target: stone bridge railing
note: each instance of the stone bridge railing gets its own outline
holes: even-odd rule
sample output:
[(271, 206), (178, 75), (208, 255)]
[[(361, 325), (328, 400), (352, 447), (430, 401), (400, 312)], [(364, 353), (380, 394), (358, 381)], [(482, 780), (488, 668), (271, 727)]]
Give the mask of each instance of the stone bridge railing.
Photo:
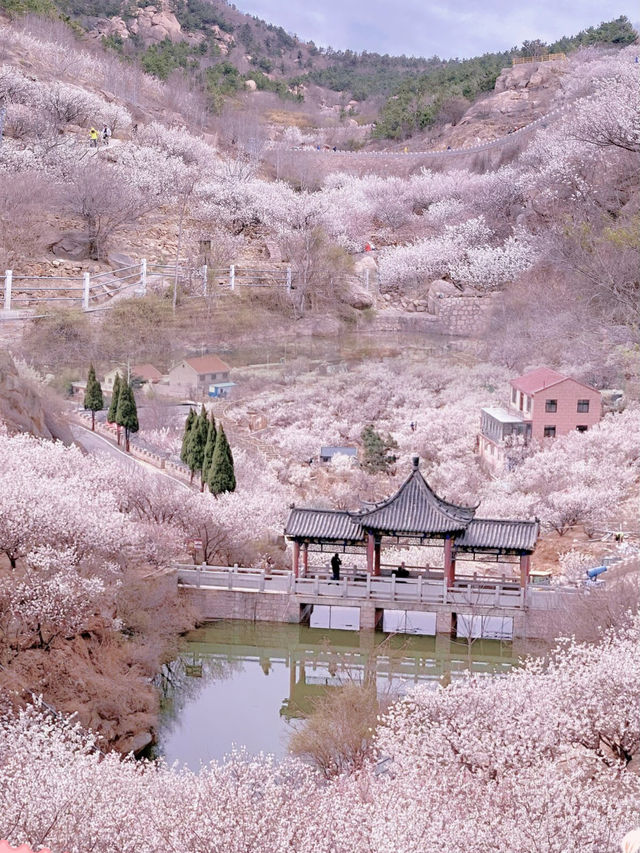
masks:
[(367, 600), (381, 603), (396, 603), (406, 606), (414, 604), (453, 605), (469, 607), (522, 609), (526, 603), (523, 591), (518, 583), (491, 579), (458, 579), (453, 587), (447, 587), (443, 580), (433, 580), (422, 577), (403, 579), (373, 576), (364, 573), (347, 575), (335, 581), (326, 573), (316, 573), (312, 576), (297, 577), (290, 571), (268, 571), (250, 568), (175, 564), (179, 584), (191, 587), (246, 592), (290, 594), (312, 599), (323, 598), (342, 599), (346, 602), (355, 603)]

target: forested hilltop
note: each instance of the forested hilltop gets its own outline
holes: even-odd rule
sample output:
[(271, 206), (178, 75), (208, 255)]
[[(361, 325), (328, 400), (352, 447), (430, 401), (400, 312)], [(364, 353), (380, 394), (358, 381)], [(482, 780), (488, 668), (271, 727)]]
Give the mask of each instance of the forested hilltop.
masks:
[(225, 103), (247, 97), (254, 91), (274, 93), (285, 113), (296, 104), (305, 104), (314, 116), (322, 106), (336, 106), (338, 119), (354, 118), (365, 123), (375, 122), (373, 137), (381, 139), (405, 139), (415, 133), (457, 119), (479, 95), (492, 89), (502, 68), (511, 64), (512, 58), (559, 52), (568, 53), (585, 46), (622, 46), (632, 43), (637, 35), (624, 15), (549, 44), (536, 39), (504, 52), (463, 59), (443, 60), (436, 56), (429, 58), (381, 55), (374, 52), (338, 51), (303, 41), (281, 27), (245, 14), (223, 0), (164, 0), (154, 5), (126, 0), (5, 0), (2, 7), (12, 16), (33, 12), (61, 18), (77, 29), (162, 80), (178, 74), (189, 80), (189, 85), (204, 93), (212, 110), (219, 113)]

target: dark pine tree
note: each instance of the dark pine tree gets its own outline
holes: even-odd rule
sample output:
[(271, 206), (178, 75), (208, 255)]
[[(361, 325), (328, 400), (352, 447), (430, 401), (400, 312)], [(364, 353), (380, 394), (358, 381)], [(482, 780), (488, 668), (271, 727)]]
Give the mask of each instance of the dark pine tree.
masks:
[(208, 475), (212, 462), (216, 439), (217, 435), (217, 431), (213, 414), (212, 413), (208, 428), (207, 440), (205, 446), (202, 473), (202, 483), (208, 482)]
[(226, 492), (231, 492), (235, 491), (236, 485), (233, 457), (231, 449), (229, 445), (222, 424), (218, 430), (212, 462), (209, 472), (208, 479), (208, 483), (209, 489), (212, 494), (217, 495)]
[[(111, 400), (107, 415), (107, 421), (111, 424), (116, 423), (116, 417), (120, 393), (122, 381), (119, 373), (116, 373), (113, 386)], [(118, 446), (120, 443), (120, 426), (117, 424), (117, 438)]]
[(180, 458), (183, 463), (188, 464), (188, 443), (191, 429), (196, 418), (196, 412), (190, 407), (185, 423), (180, 454)]
[(120, 426), (124, 428), (125, 436), (125, 451), (129, 453), (130, 447), (130, 434), (138, 431), (139, 427), (136, 404), (133, 390), (129, 384), (124, 380), (122, 380), (120, 390), (117, 410), (116, 415), (116, 423)]
[(93, 365), (90, 365), (84, 399), (84, 410), (91, 410), (92, 416), (92, 431), (95, 431), (95, 412), (104, 409), (104, 402), (102, 390), (100, 383), (97, 379)]
[(398, 447), (397, 442), (389, 435), (385, 438), (374, 429), (373, 425), (370, 424), (363, 429), (360, 437), (364, 448), (363, 468), (371, 473), (382, 471), (387, 471), (389, 467), (397, 458), (389, 452)]
[[(196, 471), (201, 472), (203, 463), (208, 430), (208, 421), (204, 405), (200, 414), (196, 416), (189, 435), (187, 451), (187, 464), (191, 473), (191, 482), (193, 482), (193, 478)], [(200, 487), (203, 488), (202, 482)]]

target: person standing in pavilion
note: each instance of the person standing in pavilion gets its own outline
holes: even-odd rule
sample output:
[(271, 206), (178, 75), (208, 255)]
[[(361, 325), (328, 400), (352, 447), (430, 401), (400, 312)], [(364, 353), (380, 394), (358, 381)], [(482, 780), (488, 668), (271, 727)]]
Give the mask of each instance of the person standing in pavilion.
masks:
[(332, 570), (333, 580), (340, 580), (340, 574), (341, 560), (338, 554), (339, 553), (335, 553), (331, 560), (331, 566)]

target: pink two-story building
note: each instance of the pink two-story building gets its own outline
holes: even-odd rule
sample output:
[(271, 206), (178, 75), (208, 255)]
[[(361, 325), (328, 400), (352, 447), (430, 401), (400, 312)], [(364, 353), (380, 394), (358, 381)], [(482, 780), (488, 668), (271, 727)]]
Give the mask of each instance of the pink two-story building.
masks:
[(501, 469), (504, 465), (506, 448), (515, 437), (520, 437), (525, 442), (534, 439), (539, 440), (565, 435), (575, 430), (585, 432), (601, 419), (602, 407), (600, 392), (588, 385), (558, 373), (550, 368), (541, 367), (510, 381), (510, 399), (508, 408), (488, 407), (482, 409), (481, 431), (478, 440), (478, 452), (492, 469)]

